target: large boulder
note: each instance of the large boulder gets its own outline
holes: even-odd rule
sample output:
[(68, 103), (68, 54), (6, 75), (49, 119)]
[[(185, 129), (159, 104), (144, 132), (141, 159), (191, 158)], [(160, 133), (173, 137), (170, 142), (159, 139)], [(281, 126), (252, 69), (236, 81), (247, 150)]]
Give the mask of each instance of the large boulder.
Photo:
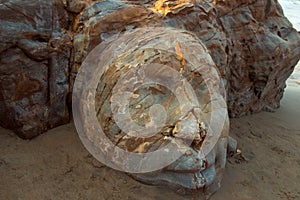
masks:
[(220, 79), (213, 61), (206, 48), (195, 35), (185, 31), (172, 28), (152, 28), (138, 28), (123, 34), (94, 48), (81, 67), (74, 86), (73, 95), (73, 111), (75, 124), (85, 147), (99, 160), (109, 166), (122, 171), (133, 173), (135, 178), (146, 183), (152, 184), (167, 185), (172, 187), (200, 191), (205, 188), (207, 197), (219, 188), (225, 166), (228, 140), (229, 124), (226, 102), (222, 94), (226, 94), (220, 83)]
[(0, 98), (0, 122), (1, 126), (14, 130), (21, 138), (32, 138), (52, 128), (69, 122), (69, 113), (68, 109), (67, 98), (69, 91), (69, 75), (71, 51), (72, 48), (71, 37), (66, 31), (69, 26), (68, 16), (60, 0), (47, 1), (25, 0), (11, 0), (9, 1), (1, 1), (0, 8), (1, 19), (0, 24), (0, 85), (1, 89)]
[(273, 111), (278, 108), (286, 86), (286, 80), (291, 74), (300, 57), (300, 35), (293, 27), (284, 15), (281, 7), (276, 0), (254, 1), (256, 0), (235, 0), (233, 1), (222, 1), (216, 3), (219, 19), (227, 38), (230, 39), (227, 53), (229, 57), (227, 65), (230, 70), (230, 78), (228, 79), (228, 99), (227, 99), (230, 117), (236, 117), (254, 112), (267, 111)]
[(145, 3), (141, 1), (128, 2), (116, 1), (107, 1), (95, 3), (90, 7), (86, 8), (77, 18), (74, 29), (79, 33), (74, 40), (75, 62), (74, 66), (76, 71), (86, 56), (95, 46), (108, 37), (132, 28), (148, 26), (164, 26), (187, 30), (195, 33), (208, 49), (223, 79), (227, 89), (227, 98), (229, 114), (232, 118), (264, 110), (272, 111), (278, 107), (284, 91), (286, 80), (291, 74), (300, 57), (300, 37), (298, 33), (284, 15), (279, 3), (273, 0), (258, 1), (252, 0), (243, 0), (227, 1), (217, 0), (212, 2), (208, 1), (179, 1), (173, 5), (164, 0), (160, 0), (155, 3), (153, 1)]
[(134, 28), (147, 26), (168, 27), (187, 30), (196, 34), (209, 50), (212, 57), (226, 86), (229, 116), (236, 117), (264, 110), (271, 111), (279, 107), (279, 102), (283, 95), (286, 80), (292, 72), (294, 67), (299, 59), (300, 43), (299, 34), (285, 17), (278, 2), (274, 0), (257, 1), (251, 0), (219, 1), (179, 1), (173, 5), (164, 0), (156, 1), (89, 1), (69, 0), (35, 1), (1, 0), (0, 11), (2, 18), (0, 22), (1, 35), (0, 56), (0, 78), (1, 82), (0, 107), (1, 114), (0, 121), (1, 126), (14, 130), (22, 138), (31, 138), (40, 134), (51, 128), (69, 122), (69, 107), (68, 96), (71, 92), (76, 75), (81, 64), (89, 52), (97, 45), (111, 36)]
[[(299, 58), (299, 45), (300, 39), (298, 34), (284, 16), (278, 4), (274, 2), (250, 1), (227, 2), (219, 1), (210, 2), (206, 1), (177, 1), (172, 3), (162, 0), (157, 2), (105, 1), (95, 3), (81, 12), (76, 18), (73, 30), (77, 32), (74, 38), (74, 63), (72, 71), (76, 74), (81, 65), (88, 55), (92, 54), (85, 65), (86, 70), (80, 72), (88, 77), (83, 78), (79, 75), (83, 86), (89, 79), (100, 82), (96, 94), (96, 101), (95, 105), (99, 122), (104, 129), (105, 135), (116, 145), (130, 152), (148, 153), (167, 142), (164, 131), (169, 127), (165, 127), (158, 134), (147, 139), (136, 139), (129, 136), (120, 128), (111, 109), (114, 100), (113, 91), (119, 80), (125, 77), (129, 70), (137, 70), (146, 63), (165, 63), (169, 66), (175, 68), (179, 63), (175, 55), (169, 54), (171, 50), (165, 51), (161, 49), (176, 49), (176, 39), (167, 40), (174, 37), (171, 30), (166, 37), (164, 30), (157, 36), (158, 31), (157, 27), (167, 27), (180, 30), (190, 31), (198, 37), (199, 41), (193, 40), (193, 44), (204, 44), (213, 60), (216, 66), (210, 66), (217, 69), (226, 89), (228, 109), (230, 116), (235, 117), (265, 110), (271, 110), (278, 107), (285, 85), (285, 81), (291, 73)], [(206, 197), (216, 191), (220, 185), (225, 164), (228, 139), (228, 130), (225, 125), (214, 149), (201, 160), (195, 146), (191, 145), (190, 154), (183, 155), (174, 163), (162, 169), (150, 173), (133, 175), (137, 179), (150, 184), (164, 184), (191, 189), (198, 189), (205, 188)], [(173, 117), (167, 119), (167, 124), (172, 127), (176, 127), (178, 117), (178, 106), (173, 106), (174, 102), (160, 97), (161, 93), (168, 94), (163, 88), (153, 87), (157, 91), (162, 91), (158, 94), (152, 92), (148, 87), (136, 91), (137, 98), (130, 103), (132, 118), (139, 124), (147, 124), (151, 114), (147, 115), (145, 119), (139, 117), (141, 107), (145, 113), (151, 113), (150, 107), (158, 103), (165, 106), (168, 114)], [(101, 147), (109, 148), (108, 143), (98, 137), (95, 130), (97, 122), (84, 113), (92, 113), (92, 110), (86, 111), (92, 104), (87, 95), (84, 101), (76, 105), (76, 113), (81, 113), (81, 120), (85, 122), (82, 126), (86, 133), (81, 135), (88, 149), (95, 155), (101, 155)], [(103, 46), (97, 54), (102, 60), (98, 61), (103, 64), (103, 59), (111, 62), (108, 69), (99, 80), (95, 80), (92, 69), (93, 61), (97, 57), (93, 49), (107, 41), (107, 53)], [(205, 92), (205, 83), (199, 79), (193, 86), (204, 114), (211, 113), (211, 101), (202, 96), (210, 96)], [(195, 53), (195, 57), (205, 58), (205, 54), (194, 51), (193, 46), (184, 48), (183, 55)], [(198, 114), (201, 120), (211, 123), (209, 116)], [(186, 78), (193, 74), (193, 70), (186, 66)], [(119, 162), (119, 156), (106, 158)], [(135, 163), (136, 167), (147, 168), (141, 163)], [(137, 31), (131, 34), (132, 30), (141, 28), (146, 31)], [(78, 94), (78, 99), (86, 95), (82, 92)], [(156, 54), (151, 50), (156, 48), (160, 50)], [(184, 43), (184, 39), (180, 38), (178, 44)], [(120, 170), (129, 170), (122, 165)], [(152, 27), (153, 32), (149, 31), (146, 27)], [(130, 87), (123, 83), (125, 90)], [(162, 69), (157, 75), (165, 73)], [(222, 117), (214, 118), (220, 122)], [(122, 122), (131, 120), (122, 118)], [(183, 37), (178, 32), (178, 38)], [(108, 152), (115, 152), (112, 148)], [(121, 156), (118, 152), (113, 154)], [(207, 166), (201, 165), (208, 162)], [(210, 112), (204, 110), (208, 108)], [(132, 85), (136, 84), (133, 80)], [(126, 156), (122, 155), (123, 160)]]
[[(82, 124), (85, 130), (92, 130), (92, 134), (83, 139), (91, 144), (96, 142), (95, 150), (107, 145), (98, 135), (94, 135), (96, 121), (91, 125), (90, 115), (86, 109), (95, 102), (98, 120), (103, 127), (106, 135), (115, 145), (129, 152), (145, 153), (173, 140), (177, 134), (177, 128), (197, 122), (198, 129), (191, 134), (195, 136), (184, 155), (164, 169), (140, 175), (134, 175), (137, 179), (149, 183), (174, 185), (190, 189), (203, 189), (204, 193), (211, 194), (219, 187), (225, 165), (228, 139), (228, 116), (236, 117), (264, 110), (272, 111), (278, 107), (284, 91), (286, 81), (300, 57), (300, 36), (285, 17), (277, 0), (234, 0), (230, 1), (218, 0), (138, 1), (104, 0), (99, 1), (59, 0), (42, 1), (30, 0), (0, 0), (0, 13), (2, 17), (0, 21), (0, 88), (0, 124), (15, 131), (21, 138), (32, 138), (52, 128), (69, 122), (71, 101), (69, 97), (73, 89), (75, 79), (82, 66), (86, 66), (86, 81), (97, 81), (89, 67), (90, 61), (97, 60), (99, 55), (109, 65), (105, 76), (99, 78), (96, 98), (90, 99), (89, 93), (81, 93), (87, 95), (87, 102), (79, 102), (78, 113), (86, 123)], [(138, 74), (140, 65), (153, 63), (166, 65), (178, 71), (191, 82), (199, 104), (184, 115), (180, 115), (178, 102), (171, 98), (167, 100), (162, 94), (173, 97), (167, 89), (159, 86), (141, 88), (132, 101), (130, 113), (138, 124), (143, 125), (152, 122), (150, 116), (140, 117), (140, 112), (143, 107), (139, 102), (143, 102), (147, 105), (143, 111), (148, 113), (159, 123), (164, 115), (154, 115), (161, 112), (157, 106), (151, 112), (150, 105), (165, 104), (167, 112), (172, 117), (166, 118), (169, 125), (148, 141), (144, 140), (128, 138), (116, 123), (110, 104), (115, 103), (112, 93), (114, 87), (122, 77), (126, 77), (128, 69), (136, 69)], [(222, 119), (226, 120), (213, 148), (202, 157), (200, 153), (210, 135), (205, 124), (218, 123)], [(216, 89), (213, 96), (206, 88), (201, 76), (211, 69), (217, 70), (208, 80), (217, 88), (223, 84), (225, 93)], [(211, 115), (214, 111), (211, 102), (217, 100), (218, 109), (224, 109), (224, 96), (226, 96), (228, 111), (219, 112), (216, 118), (211, 119)], [(145, 70), (154, 78), (164, 75), (170, 75), (167, 71), (146, 69), (142, 69), (142, 76)], [(172, 33), (172, 37), (178, 35), (179, 41), (170, 40), (168, 33)], [(124, 160), (120, 155), (112, 158), (118, 161)], [(200, 68), (204, 69), (203, 74), (194, 73)], [(131, 86), (125, 81), (122, 86), (126, 89)], [(176, 76), (172, 76), (169, 81), (176, 80)], [(124, 97), (120, 95), (116, 104)], [(91, 59), (83, 65), (86, 58)], [(95, 49), (100, 52), (92, 53)]]

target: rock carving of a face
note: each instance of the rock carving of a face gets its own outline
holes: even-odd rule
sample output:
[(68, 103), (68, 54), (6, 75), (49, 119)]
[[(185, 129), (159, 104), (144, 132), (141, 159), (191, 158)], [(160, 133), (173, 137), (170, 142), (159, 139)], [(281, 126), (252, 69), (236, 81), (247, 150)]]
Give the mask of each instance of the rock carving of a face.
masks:
[[(131, 173), (134, 178), (150, 184), (164, 184), (189, 189), (197, 189), (204, 188), (208, 189), (208, 193), (214, 192), (219, 186), (225, 165), (228, 139), (228, 117), (223, 88), (215, 66), (207, 50), (198, 38), (189, 32), (167, 28), (139, 28), (125, 33), (98, 46), (89, 54), (78, 75), (79, 82), (75, 82), (75, 88), (83, 85), (87, 86), (78, 93), (79, 100), (73, 99), (73, 104), (79, 101), (78, 112), (83, 123), (84, 134), (80, 135), (85, 145), (96, 158), (103, 162), (111, 161), (109, 165), (116, 169)], [(102, 130), (105, 140), (96, 134), (98, 128)], [(134, 154), (141, 157), (130, 157)]]

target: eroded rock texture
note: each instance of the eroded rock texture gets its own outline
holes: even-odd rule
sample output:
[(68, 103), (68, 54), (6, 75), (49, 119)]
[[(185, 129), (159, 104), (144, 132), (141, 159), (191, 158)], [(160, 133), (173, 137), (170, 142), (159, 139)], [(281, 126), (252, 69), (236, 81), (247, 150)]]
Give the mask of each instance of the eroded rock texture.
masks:
[(227, 64), (230, 70), (228, 90), (228, 104), (230, 116), (235, 117), (263, 110), (270, 111), (279, 107), (279, 102), (283, 95), (284, 89), (286, 86), (285, 82), (292, 72), (300, 57), (300, 40), (299, 33), (293, 29), (291, 24), (284, 16), (281, 8), (277, 1), (267, 0), (268, 1), (242, 0), (244, 1), (237, 0), (233, 1), (225, 1), (224, 3), (216, 4), (216, 8), (219, 13), (219, 19), (226, 35), (229, 40), (227, 53), (229, 57)]
[[(169, 1), (165, 0), (153, 1), (149, 0), (133, 1), (110, 0), (98, 1), (56, 0), (48, 1), (25, 0), (2, 0), (0, 6), (1, 19), (0, 24), (0, 84), (1, 90), (0, 99), (0, 125), (14, 130), (22, 138), (31, 138), (51, 128), (69, 122), (68, 95), (72, 92), (74, 81), (82, 63), (91, 51), (100, 43), (114, 46), (111, 55), (133, 44), (130, 49), (111, 62), (105, 76), (101, 77), (97, 90), (96, 102), (97, 116), (110, 139), (118, 146), (129, 151), (144, 153), (165, 144), (165, 137), (176, 137), (176, 128), (182, 121), (176, 121), (178, 116), (178, 102), (165, 98), (162, 93), (172, 97), (165, 88), (158, 86), (140, 89), (138, 98), (133, 101), (131, 113), (138, 123), (147, 123), (150, 117), (140, 118), (140, 110), (147, 111), (148, 107), (144, 109), (136, 101), (151, 105), (163, 103), (171, 117), (167, 118), (172, 127), (167, 127), (158, 135), (148, 141), (128, 139), (112, 119), (112, 114), (109, 104), (113, 102), (112, 89), (120, 77), (126, 76), (128, 68), (137, 68), (142, 63), (172, 64), (172, 67), (190, 79), (199, 99), (199, 107), (209, 115), (211, 107), (207, 106), (212, 102), (201, 78), (193, 70), (200, 66), (182, 59), (182, 55), (161, 50), (157, 51), (156, 47), (178, 49), (175, 43), (169, 42), (167, 32), (162, 32), (163, 38), (155, 32), (153, 27), (163, 27), (175, 30), (183, 37), (182, 42), (191, 35), (190, 46), (197, 45), (204, 47), (199, 54), (189, 57), (206, 58), (205, 62), (200, 62), (204, 68), (217, 68), (226, 87), (228, 111), (230, 116), (234, 117), (264, 110), (272, 110), (278, 107), (284, 91), (286, 81), (300, 57), (300, 36), (284, 16), (277, 0), (234, 0), (230, 1), (218, 0), (187, 0)], [(211, 195), (219, 186), (225, 164), (228, 139), (228, 118), (226, 112), (224, 129), (215, 146), (202, 160), (198, 158), (203, 139), (207, 136), (202, 125), (210, 117), (198, 114), (194, 108), (182, 118), (200, 123), (199, 129), (193, 132), (198, 135), (198, 143), (193, 141), (189, 151), (175, 162), (162, 170), (135, 177), (145, 182), (157, 184), (166, 183), (191, 189), (198, 189), (202, 188)], [(136, 39), (131, 35), (118, 45), (115, 41), (132, 30), (142, 30)], [(183, 48), (183, 55), (194, 49), (188, 45)], [(149, 70), (153, 77), (166, 73), (163, 70), (159, 73)], [(143, 32), (145, 27), (152, 27), (153, 32)], [(91, 141), (94, 142), (100, 136), (90, 135)], [(89, 123), (84, 123), (86, 129), (94, 129)], [(105, 145), (101, 139), (96, 145)], [(109, 53), (103, 58), (110, 60)], [(153, 95), (148, 102), (149, 92)], [(89, 102), (81, 104), (90, 106)], [(152, 39), (146, 43), (147, 37)], [(88, 77), (94, 75), (87, 73)], [(117, 157), (122, 161), (122, 157)]]
[(21, 136), (25, 138), (31, 138), (51, 128), (69, 121), (69, 115), (67, 97), (72, 90), (72, 85), (82, 61), (93, 48), (102, 41), (121, 32), (139, 27), (152, 26), (166, 26), (188, 30), (196, 34), (209, 50), (216, 65), (226, 84), (227, 92), (227, 99), (230, 116), (234, 117), (264, 110), (271, 110), (278, 107), (285, 87), (285, 81), (292, 71), (300, 56), (300, 42), (299, 35), (284, 16), (280, 6), (276, 0), (268, 0), (202, 1), (178, 1), (170, 5), (165, 1), (96, 1), (62, 0), (42, 1), (28, 0), (24, 1), (16, 0), (2, 0), (0, 6), (1, 19), (0, 24), (1, 33), (0, 52), (0, 84), (1, 88), (0, 101), (1, 114), (0, 121), (1, 125), (14, 130)]
[(31, 138), (49, 129), (69, 122), (69, 114), (67, 102), (67, 97), (69, 90), (69, 78), (70, 58), (72, 46), (70, 35), (65, 32), (68, 27), (68, 16), (61, 1), (57, 0), (49, 1), (23, 0), (12, 0), (10, 1), (1, 1), (0, 8), (1, 21), (0, 22), (0, 85), (1, 89), (0, 98), (0, 124), (5, 127), (14, 130), (20, 137), (27, 138)]
[[(122, 171), (133, 173), (135, 178), (146, 183), (163, 185), (197, 191), (203, 196), (202, 189), (205, 188), (206, 198), (219, 188), (223, 171), (225, 167), (229, 128), (229, 123), (226, 102), (222, 95), (219, 77), (214, 63), (205, 46), (199, 40), (197, 36), (189, 32), (172, 28), (137, 28), (127, 32), (114, 39), (105, 42), (93, 49), (81, 67), (74, 86), (73, 102), (74, 120), (76, 125), (84, 131), (79, 131), (79, 135), (87, 149), (101, 162), (111, 161), (113, 164), (109, 166)], [(134, 155), (127, 153), (134, 151)]]
[[(284, 16), (280, 5), (275, 1), (236, 0), (236, 1), (189, 1), (177, 1), (182, 6), (177, 6), (156, 4), (156, 8), (152, 1), (138, 3), (110, 1), (97, 3), (86, 9), (77, 19), (75, 28), (81, 33), (75, 37), (75, 43), (76, 61), (74, 66), (78, 68), (88, 52), (103, 40), (112, 35), (135, 27), (152, 26), (165, 26), (188, 30), (196, 34), (207, 47), (226, 84), (229, 113), (232, 118), (265, 110), (272, 110), (278, 108), (285, 88), (285, 81), (290, 75), (300, 56), (300, 41), (299, 34)], [(167, 5), (166, 1), (159, 1)], [(111, 10), (104, 9), (109, 7)]]

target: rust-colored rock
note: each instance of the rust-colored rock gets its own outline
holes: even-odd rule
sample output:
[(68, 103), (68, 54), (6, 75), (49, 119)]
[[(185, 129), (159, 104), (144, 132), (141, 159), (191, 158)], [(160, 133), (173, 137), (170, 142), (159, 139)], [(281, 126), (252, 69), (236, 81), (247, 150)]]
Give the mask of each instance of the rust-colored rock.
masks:
[[(99, 44), (105, 41), (113, 41), (124, 33), (141, 27), (164, 27), (176, 29), (184, 32), (188, 31), (195, 35), (208, 51), (214, 62), (215, 66), (218, 70), (226, 88), (228, 112), (231, 117), (236, 117), (264, 110), (271, 111), (279, 107), (279, 102), (283, 95), (286, 80), (292, 72), (300, 57), (300, 36), (285, 17), (277, 0), (234, 0), (230, 1), (218, 0), (187, 0), (169, 1), (165, 0), (153, 1), (144, 0), (136, 1), (108, 0), (104, 1), (58, 0), (42, 1), (28, 0), (24, 1), (16, 0), (0, 0), (0, 85), (1, 89), (0, 98), (0, 124), (15, 131), (21, 138), (33, 138), (49, 129), (69, 122), (69, 106), (68, 95), (72, 92), (74, 81), (82, 63), (90, 52)], [(226, 146), (228, 138), (226, 136), (224, 141), (220, 140), (212, 152), (211, 167), (207, 169), (207, 177), (219, 173), (216, 177), (212, 178), (210, 184), (212, 193), (218, 188), (226, 158)], [(164, 176), (160, 171), (145, 177), (136, 177), (141, 180), (152, 183), (161, 183), (165, 181), (169, 183), (186, 187), (188, 183), (177, 181), (182, 177), (186, 180), (193, 180), (193, 176), (185, 177), (177, 174)], [(180, 53), (170, 55), (165, 52), (158, 55), (157, 59), (167, 56), (168, 63), (187, 64)], [(120, 63), (127, 61), (137, 62), (129, 56), (115, 63)], [(125, 149), (129, 147), (126, 140), (117, 144)], [(111, 128), (109, 134), (114, 138), (118, 132)], [(99, 119), (109, 112), (100, 112)], [(170, 113), (176, 110), (173, 106), (168, 108)], [(113, 91), (105, 89), (107, 96)], [(207, 101), (200, 102), (202, 106), (207, 105)], [(98, 105), (97, 109), (110, 107)], [(115, 123), (109, 124), (107, 125), (115, 128)], [(169, 134), (167, 129), (162, 135)], [(153, 47), (147, 53), (152, 54)], [(194, 154), (192, 150), (186, 156)], [(192, 143), (197, 147), (202, 144)], [(224, 136), (229, 132), (226, 128)], [(112, 65), (110, 70), (116, 69)], [(174, 46), (177, 50), (181, 47)], [(161, 88), (153, 88), (157, 91)], [(141, 54), (131, 54), (137, 56)], [(109, 72), (114, 75), (114, 71)], [(222, 162), (218, 164), (220, 158)]]
[[(80, 129), (79, 134), (86, 148), (103, 163), (110, 161), (115, 163), (110, 167), (135, 174), (135, 178), (150, 184), (166, 184), (175, 187), (199, 190), (206, 186), (208, 196), (219, 188), (226, 161), (226, 153), (228, 140), (229, 124), (226, 102), (221, 94), (222, 88), (215, 65), (204, 45), (200, 42), (197, 36), (188, 32), (171, 28), (152, 28), (139, 28), (123, 34), (109, 42), (104, 42), (90, 53), (81, 68), (74, 86), (73, 102), (74, 120), (76, 125)], [(140, 158), (123, 152), (141, 153)], [(125, 151), (119, 151), (116, 146)], [(88, 86), (82, 88), (82, 84)], [(180, 145), (186, 142), (190, 144)]]
[(72, 86), (78, 70), (85, 57), (97, 44), (111, 36), (137, 27), (154, 26), (158, 27), (165, 26), (188, 30), (196, 34), (209, 50), (212, 57), (225, 83), (227, 89), (229, 116), (235, 117), (263, 110), (273, 110), (278, 107), (285, 88), (285, 81), (292, 71), (299, 58), (300, 44), (299, 35), (285, 17), (279, 4), (274, 0), (256, 1), (252, 0), (220, 1), (179, 1), (170, 5), (166, 0), (158, 1), (103, 1), (99, 2), (71, 0), (63, 1), (58, 0), (46, 1), (23, 1), (11, 0), (1, 2), (0, 6), (1, 20), (1, 43), (0, 48), (1, 84), (1, 115), (0, 122), (2, 126), (15, 130), (21, 137), (31, 138), (51, 128), (69, 122), (69, 115), (67, 97), (72, 90)]
[[(262, 1), (247, 0), (225, 1), (186, 1), (178, 1), (176, 5), (168, 4), (166, 0), (160, 0), (156, 5), (153, 1), (142, 4), (135, 2), (109, 1), (101, 2), (94, 4), (93, 8), (87, 8), (78, 18), (76, 26), (80, 34), (75, 37), (74, 43), (76, 55), (76, 70), (80, 65), (87, 53), (103, 40), (112, 35), (135, 27), (152, 26), (165, 26), (188, 30), (196, 34), (209, 50), (212, 57), (222, 76), (227, 88), (227, 100), (230, 117), (236, 117), (262, 111), (262, 110), (271, 111), (279, 107), (279, 102), (283, 95), (286, 81), (300, 57), (300, 36), (284, 16), (280, 5), (275, 1), (270, 0)], [(100, 12), (108, 5), (115, 8), (115, 12)], [(97, 14), (96, 8), (101, 14)]]

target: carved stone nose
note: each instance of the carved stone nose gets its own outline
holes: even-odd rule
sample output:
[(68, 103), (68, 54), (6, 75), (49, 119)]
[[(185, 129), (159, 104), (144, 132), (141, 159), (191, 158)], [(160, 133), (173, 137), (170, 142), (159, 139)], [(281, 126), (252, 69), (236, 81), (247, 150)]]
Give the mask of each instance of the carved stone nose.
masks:
[(188, 172), (196, 173), (200, 171), (203, 171), (207, 166), (207, 162), (205, 157), (191, 148), (189, 151), (188, 149), (184, 155), (183, 155), (177, 160), (170, 165), (165, 168), (165, 170), (169, 171), (173, 171), (185, 173), (190, 173)]

